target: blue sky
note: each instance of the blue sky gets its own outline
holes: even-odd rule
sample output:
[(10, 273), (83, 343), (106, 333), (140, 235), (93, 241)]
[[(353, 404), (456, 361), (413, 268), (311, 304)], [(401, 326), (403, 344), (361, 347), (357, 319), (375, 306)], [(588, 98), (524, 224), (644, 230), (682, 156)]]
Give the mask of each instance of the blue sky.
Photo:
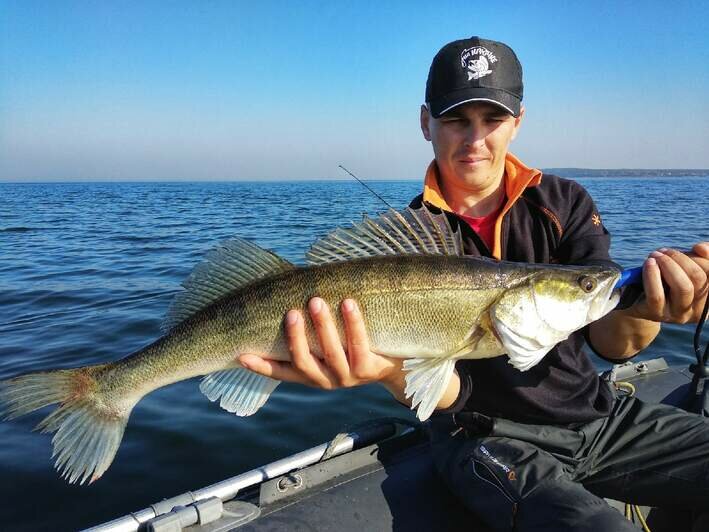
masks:
[(708, 2), (383, 2), (112, 1), (0, 1), (0, 180), (149, 179), (287, 179), (344, 177), (337, 167), (341, 162), (362, 178), (419, 178), (432, 155), (418, 128), (418, 116), (431, 57), (448, 41), (472, 35), (503, 40), (515, 49), (524, 67), (526, 118), (512, 151), (529, 164), (537, 167), (646, 168), (709, 168), (709, 71)]

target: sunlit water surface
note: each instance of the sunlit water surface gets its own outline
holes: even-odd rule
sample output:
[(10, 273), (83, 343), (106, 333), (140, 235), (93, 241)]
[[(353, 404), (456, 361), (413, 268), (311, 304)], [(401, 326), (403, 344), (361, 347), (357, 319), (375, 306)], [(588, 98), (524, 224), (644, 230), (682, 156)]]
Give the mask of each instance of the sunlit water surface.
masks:
[[(158, 338), (160, 321), (179, 285), (212, 245), (235, 234), (252, 240), (299, 264), (310, 243), (336, 226), (382, 210), (382, 204), (358, 183), (313, 181), (301, 183), (121, 183), (0, 184), (0, 379), (35, 370), (86, 365), (118, 359)], [(145, 507), (160, 499), (199, 488), (324, 441), (342, 429), (368, 419), (407, 413), (376, 385), (328, 393), (283, 384), (256, 416), (238, 419), (202, 397), (196, 380), (184, 381), (150, 394), (135, 407), (116, 459), (104, 477), (91, 486), (69, 486), (52, 470), (50, 436), (30, 432), (46, 411), (0, 425), (0, 528), (16, 530), (71, 530), (105, 521)], [(692, 178), (624, 178), (580, 179), (597, 201), (605, 224), (613, 235), (613, 257), (624, 266), (640, 265), (647, 253), (659, 246), (683, 247), (709, 237), (709, 177)], [(684, 365), (691, 361), (692, 326), (667, 326), (653, 345), (641, 357), (664, 356), (670, 363)], [(420, 191), (419, 181), (370, 183), (390, 204), (401, 208)]]

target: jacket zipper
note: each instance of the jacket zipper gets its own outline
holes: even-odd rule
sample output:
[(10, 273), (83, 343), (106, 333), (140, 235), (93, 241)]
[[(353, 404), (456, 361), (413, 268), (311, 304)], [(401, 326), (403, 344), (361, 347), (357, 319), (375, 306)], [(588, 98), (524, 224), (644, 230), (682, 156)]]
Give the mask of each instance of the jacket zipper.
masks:
[(509, 213), (512, 209), (511, 207), (508, 212), (503, 215), (501, 226), (501, 239), (500, 243), (501, 245), (500, 256), (501, 254), (500, 260), (506, 260), (506, 250), (508, 237), (509, 221)]

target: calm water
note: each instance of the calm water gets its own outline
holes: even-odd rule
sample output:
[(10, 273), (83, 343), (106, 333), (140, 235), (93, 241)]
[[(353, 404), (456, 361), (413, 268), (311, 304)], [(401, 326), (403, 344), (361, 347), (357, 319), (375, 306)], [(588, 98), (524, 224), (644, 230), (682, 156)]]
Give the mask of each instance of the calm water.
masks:
[[(210, 247), (233, 234), (248, 238), (298, 263), (310, 242), (333, 227), (382, 210), (380, 202), (355, 182), (309, 182), (301, 183), (155, 183), (0, 184), (0, 379), (33, 370), (91, 364), (119, 359), (158, 337), (160, 320), (179, 285)], [(182, 382), (150, 394), (134, 410), (117, 457), (104, 477), (90, 487), (70, 486), (58, 478), (51, 466), (50, 436), (30, 432), (43, 413), (0, 425), (0, 528), (23, 530), (69, 530), (96, 524), (145, 507), (160, 499), (204, 486), (326, 440), (345, 427), (368, 419), (406, 412), (376, 385), (328, 393), (283, 384), (260, 412), (249, 418), (236, 418), (199, 394), (197, 380)], [(684, 246), (709, 237), (709, 176), (701, 178), (647, 179), (633, 178), (579, 179), (595, 197), (606, 225), (614, 235), (613, 257), (624, 266), (638, 266), (649, 251), (660, 246)], [(666, 326), (657, 341), (641, 357), (665, 356), (670, 362), (685, 365), (691, 361), (692, 326)], [(394, 206), (403, 206), (420, 190), (419, 182), (373, 182), (374, 188)]]

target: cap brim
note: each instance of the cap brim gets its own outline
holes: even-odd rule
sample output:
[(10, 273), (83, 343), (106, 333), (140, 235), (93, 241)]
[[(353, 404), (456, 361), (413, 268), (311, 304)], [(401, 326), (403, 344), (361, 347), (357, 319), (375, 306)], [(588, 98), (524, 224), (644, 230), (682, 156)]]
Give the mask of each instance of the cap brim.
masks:
[(427, 102), (430, 111), (433, 117), (437, 119), (450, 110), (461, 105), (472, 102), (487, 102), (499, 106), (514, 117), (519, 116), (521, 103), (520, 99), (510, 93), (498, 89), (482, 88), (466, 88), (461, 90), (452, 92), (443, 97), (431, 102)]

